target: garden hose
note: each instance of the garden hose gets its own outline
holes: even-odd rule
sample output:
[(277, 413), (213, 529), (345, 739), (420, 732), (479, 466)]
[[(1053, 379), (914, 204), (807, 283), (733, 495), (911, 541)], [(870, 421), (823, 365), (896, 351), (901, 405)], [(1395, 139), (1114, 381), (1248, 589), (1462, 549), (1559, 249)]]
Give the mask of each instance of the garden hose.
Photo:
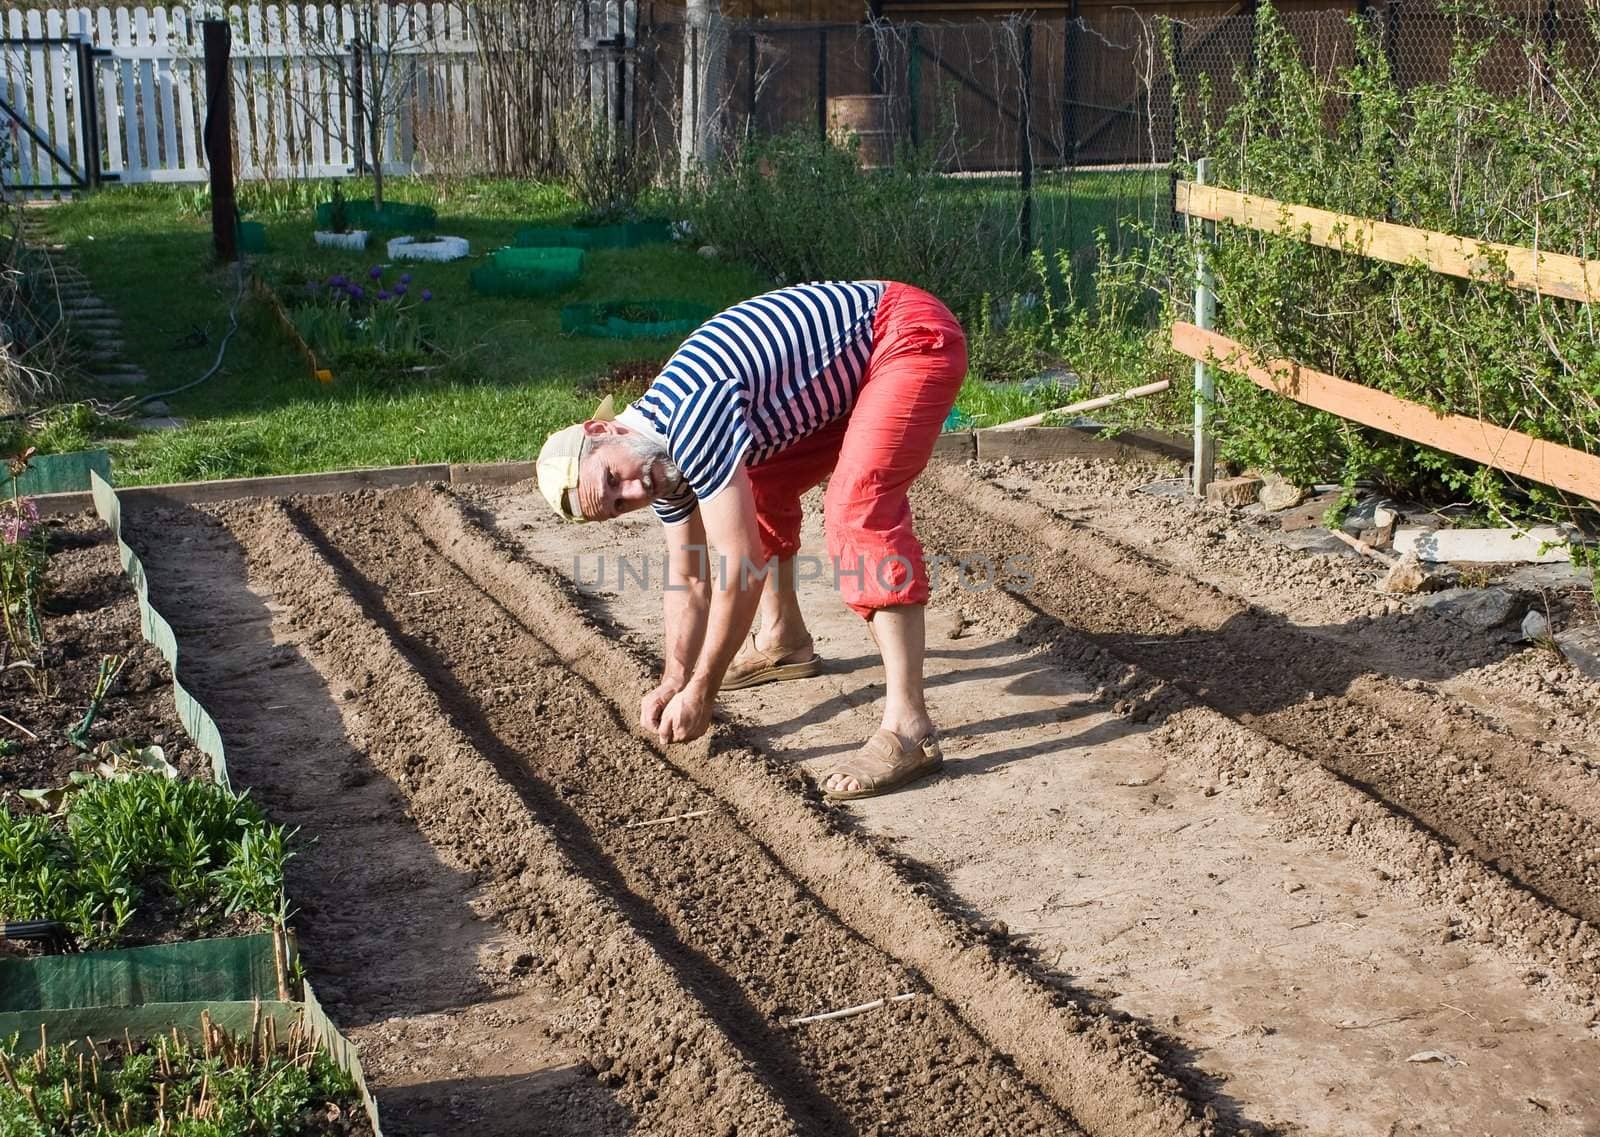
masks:
[(233, 265), (237, 284), (236, 294), (229, 308), (229, 326), (220, 343), (217, 355), (211, 367), (198, 378), (175, 388), (141, 396), (133, 400), (117, 404), (112, 409), (136, 406), (187, 391), (209, 380), (220, 370), (229, 341), (239, 328), (238, 311), (245, 294), (247, 274), (242, 259)]

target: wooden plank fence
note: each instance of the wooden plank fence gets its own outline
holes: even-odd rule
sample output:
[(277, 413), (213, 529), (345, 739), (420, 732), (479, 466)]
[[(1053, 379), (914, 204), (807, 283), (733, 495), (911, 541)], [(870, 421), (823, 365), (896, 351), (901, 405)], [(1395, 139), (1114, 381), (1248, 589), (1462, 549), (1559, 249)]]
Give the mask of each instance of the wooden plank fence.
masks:
[[(184, 7), (0, 10), (0, 94), (81, 170), (87, 144), (99, 147), (104, 172), (125, 183), (206, 181), (203, 141), (206, 101), (200, 19)], [(364, 9), (341, 5), (252, 5), (227, 9), (233, 31), (232, 70), (238, 177), (342, 176), (353, 172), (357, 159), (350, 47)], [(459, 148), (483, 119), (483, 86), (467, 12), (460, 4), (421, 3), (374, 6), (373, 40), (390, 61), (386, 98), (395, 109), (383, 146), (385, 169), (395, 172), (423, 171), (437, 149)], [(0, 141), (0, 176), (9, 184), (73, 185), (73, 176), (15, 122), (6, 118)], [(110, 53), (94, 60), (91, 89), (99, 102), (99, 139), (85, 139), (80, 101), (78, 38)]]
[[(1211, 331), (1208, 313), (1197, 297), (1197, 323), (1175, 322), (1170, 335), (1173, 349), (1207, 367), (1214, 365), (1296, 402), (1600, 503), (1600, 457), (1464, 415), (1440, 413), (1428, 407), (1285, 359), (1259, 357), (1239, 342)], [(1179, 182), (1177, 189), (1177, 210), (1193, 218), (1225, 222), (1386, 262), (1418, 265), (1438, 273), (1590, 303), (1600, 299), (1600, 261), (1483, 242), (1248, 195), (1199, 183)], [(1196, 451), (1198, 471), (1202, 409), (1197, 399)]]

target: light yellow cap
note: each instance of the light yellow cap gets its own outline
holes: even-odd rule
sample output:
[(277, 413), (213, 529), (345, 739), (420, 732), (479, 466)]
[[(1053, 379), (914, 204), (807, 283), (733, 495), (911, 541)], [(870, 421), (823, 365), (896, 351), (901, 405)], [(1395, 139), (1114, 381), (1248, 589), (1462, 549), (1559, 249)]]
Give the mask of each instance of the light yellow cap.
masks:
[[(587, 439), (582, 422), (552, 433), (542, 448), (536, 464), (537, 481), (540, 492), (558, 515), (570, 521), (581, 522), (585, 520), (574, 496), (579, 480), (579, 468)], [(612, 396), (604, 398), (588, 421), (612, 421), (615, 417)]]

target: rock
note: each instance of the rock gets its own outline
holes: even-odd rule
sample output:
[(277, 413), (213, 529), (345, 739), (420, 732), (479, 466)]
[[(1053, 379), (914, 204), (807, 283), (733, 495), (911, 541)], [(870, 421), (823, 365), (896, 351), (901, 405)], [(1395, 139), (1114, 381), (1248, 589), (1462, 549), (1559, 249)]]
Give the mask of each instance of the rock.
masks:
[(1406, 554), (1397, 561), (1379, 583), (1379, 589), (1387, 593), (1407, 595), (1415, 593), (1422, 589), (1427, 580), (1427, 575), (1418, 558), (1413, 554)]
[(720, 251), (716, 246), (710, 245), (703, 245), (698, 250), (698, 254), (703, 258), (710, 260), (717, 259), (720, 255)]
[(170, 407), (164, 400), (154, 399), (141, 403), (140, 408), (144, 414), (154, 417), (167, 416), (171, 414)]
[(1487, 631), (1503, 625), (1512, 619), (1520, 598), (1517, 593), (1501, 588), (1474, 589), (1452, 588), (1434, 594), (1421, 601), (1421, 605), (1459, 620), (1476, 630)]
[(1550, 626), (1548, 620), (1543, 613), (1535, 609), (1529, 611), (1524, 618), (1521, 625), (1523, 640), (1530, 642), (1536, 642), (1548, 637), (1550, 633)]
[(1554, 637), (1557, 645), (1570, 663), (1579, 671), (1591, 680), (1600, 681), (1600, 626), (1586, 625), (1581, 627), (1567, 629)]
[(1263, 479), (1256, 477), (1236, 477), (1216, 480), (1209, 483), (1206, 489), (1206, 497), (1209, 504), (1235, 509), (1244, 507), (1254, 503), (1258, 493), (1263, 485)]
[(1270, 512), (1276, 512), (1294, 507), (1305, 501), (1308, 495), (1308, 490), (1280, 478), (1269, 477), (1259, 491), (1258, 499), (1263, 508)]

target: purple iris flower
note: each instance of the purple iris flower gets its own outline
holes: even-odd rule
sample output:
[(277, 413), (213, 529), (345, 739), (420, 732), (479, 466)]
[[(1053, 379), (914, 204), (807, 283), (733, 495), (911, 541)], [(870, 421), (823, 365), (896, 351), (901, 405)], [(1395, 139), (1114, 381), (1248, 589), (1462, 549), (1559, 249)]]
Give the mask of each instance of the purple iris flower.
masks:
[(348, 283), (347, 278), (342, 274), (334, 274), (327, 282), (331, 287), (342, 288)]
[(394, 295), (398, 297), (406, 295), (408, 290), (406, 283), (402, 281), (401, 283), (394, 285), (391, 291)]
[(354, 299), (359, 300), (364, 298), (365, 294), (363, 289), (359, 286), (352, 285), (349, 290), (349, 295)]
[(377, 294), (377, 299), (380, 301), (387, 301), (391, 299), (393, 294), (387, 290), (380, 290)]
[(401, 276), (400, 281), (401, 285), (409, 285), (412, 279), (412, 275), (410, 273), (406, 273)]
[(381, 266), (374, 265), (369, 271), (368, 275), (373, 280), (379, 280), (382, 275), (382, 270)]
[(424, 289), (421, 295), (422, 301), (426, 303), (432, 300), (433, 296), (430, 290)]

